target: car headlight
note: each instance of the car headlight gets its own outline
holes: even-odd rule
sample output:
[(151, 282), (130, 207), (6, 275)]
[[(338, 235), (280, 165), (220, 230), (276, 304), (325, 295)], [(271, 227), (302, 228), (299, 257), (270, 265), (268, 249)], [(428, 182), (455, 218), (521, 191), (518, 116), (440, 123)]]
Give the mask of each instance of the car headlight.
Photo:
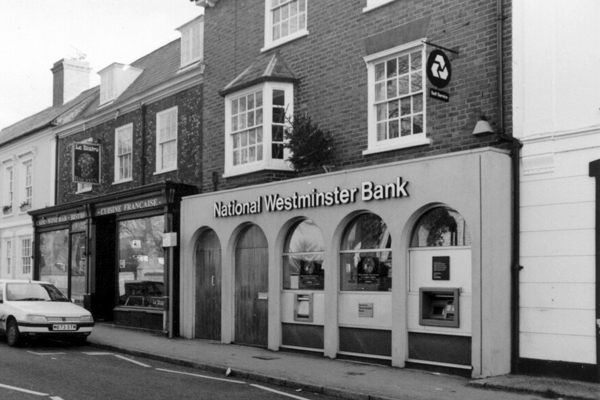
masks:
[(90, 315), (83, 315), (85, 316), (80, 316), (80, 321), (83, 322), (93, 322), (93, 317)]
[(27, 319), (29, 322), (38, 323), (42, 323), (47, 322), (47, 318), (45, 316), (39, 315), (27, 315)]

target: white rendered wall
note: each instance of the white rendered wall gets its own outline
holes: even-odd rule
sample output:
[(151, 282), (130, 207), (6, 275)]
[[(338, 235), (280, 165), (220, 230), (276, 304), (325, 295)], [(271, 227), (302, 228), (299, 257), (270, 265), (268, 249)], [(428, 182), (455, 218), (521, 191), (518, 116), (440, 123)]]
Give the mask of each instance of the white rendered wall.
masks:
[[(0, 195), (1, 206), (7, 205), (5, 195), (7, 184), (4, 171), (7, 166), (12, 166), (14, 172), (13, 181), (13, 193), (12, 212), (5, 214), (0, 209), (0, 243), (2, 243), (0, 250), (0, 277), (16, 279), (31, 278), (33, 273), (23, 273), (22, 250), (22, 239), (31, 238), (33, 252), (33, 230), (31, 218), (26, 209), (21, 209), (20, 206), (25, 199), (23, 162), (31, 162), (33, 166), (32, 177), (32, 185), (33, 189), (31, 210), (54, 205), (55, 165), (54, 161), (56, 139), (48, 132), (29, 137), (0, 147), (0, 187), (2, 191)], [(12, 240), (12, 264), (9, 272), (6, 266), (6, 240)], [(33, 258), (30, 265), (33, 272)]]
[(600, 39), (600, 26), (596, 23), (600, 10), (600, 2), (589, 0), (566, 2), (559, 0), (515, 0), (513, 25), (514, 39), (513, 65), (514, 77), (514, 132), (523, 142), (521, 169), (521, 264), (524, 268), (520, 274), (520, 358), (595, 364), (596, 360), (595, 311), (594, 297), (595, 285), (595, 178), (589, 177), (589, 163), (600, 158), (600, 75), (598, 71), (600, 52), (596, 50)]

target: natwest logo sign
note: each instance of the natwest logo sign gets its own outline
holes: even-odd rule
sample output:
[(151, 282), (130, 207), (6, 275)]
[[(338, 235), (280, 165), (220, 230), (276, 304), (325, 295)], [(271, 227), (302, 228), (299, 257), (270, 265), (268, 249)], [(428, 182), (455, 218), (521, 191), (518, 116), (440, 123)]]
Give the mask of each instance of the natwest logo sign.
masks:
[(440, 50), (436, 49), (431, 52), (427, 60), (427, 67), (426, 65), (428, 79), (436, 87), (442, 88), (448, 85), (451, 79), (452, 71), (450, 61), (446, 54)]

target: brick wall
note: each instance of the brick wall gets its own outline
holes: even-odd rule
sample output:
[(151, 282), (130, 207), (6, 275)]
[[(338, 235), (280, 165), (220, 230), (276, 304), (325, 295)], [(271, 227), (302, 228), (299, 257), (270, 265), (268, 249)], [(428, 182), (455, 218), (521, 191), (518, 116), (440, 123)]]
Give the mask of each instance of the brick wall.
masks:
[[(85, 129), (78, 133), (59, 140), (57, 198), (57, 204), (64, 203), (130, 189), (144, 185), (170, 180), (175, 182), (196, 185), (202, 180), (202, 167), (198, 157), (202, 150), (201, 134), (202, 130), (202, 99), (203, 93), (202, 84), (152, 103), (146, 105), (126, 114), (121, 114), (103, 123)], [(77, 184), (72, 182), (72, 147), (74, 143), (91, 139), (102, 144), (102, 156), (101, 185), (94, 185), (92, 192), (77, 194)], [(155, 175), (156, 149), (156, 114), (174, 106), (178, 106), (178, 169), (171, 172)], [(133, 122), (133, 181), (114, 185), (115, 129)]]
[[(217, 93), (260, 56), (277, 51), (300, 80), (295, 89), (295, 110), (308, 113), (323, 129), (331, 131), (335, 138), (336, 155), (332, 163), (336, 170), (353, 168), (471, 149), (498, 144), (496, 135), (473, 136), (472, 131), (480, 114), (484, 113), (493, 126), (497, 126), (497, 68), (496, 1), (440, 1), (399, 0), (367, 13), (362, 13), (367, 1), (328, 0), (324, 1), (308, 0), (308, 27), (309, 35), (263, 53), (259, 51), (264, 45), (264, 0), (222, 0), (214, 7), (205, 9), (205, 53), (204, 150), (202, 157), (205, 174), (201, 185), (204, 192), (214, 190), (213, 175), (218, 176), (217, 190), (288, 178), (296, 173), (263, 172), (225, 179), (222, 175), (224, 170), (224, 98)], [(459, 55), (445, 52), (451, 58), (453, 71), (452, 82), (443, 90), (451, 94), (450, 102), (446, 103), (433, 99), (427, 101), (427, 135), (432, 141), (431, 145), (410, 148), (365, 156), (361, 152), (367, 149), (367, 77), (365, 39), (420, 18), (430, 18), (427, 40), (445, 47), (458, 49)], [(504, 48), (505, 132), (509, 134), (512, 127), (509, 102), (511, 94), (510, 21), (510, 17), (505, 20)], [(506, 15), (510, 16), (511, 0), (503, 0)], [(428, 45), (427, 52), (436, 49)]]

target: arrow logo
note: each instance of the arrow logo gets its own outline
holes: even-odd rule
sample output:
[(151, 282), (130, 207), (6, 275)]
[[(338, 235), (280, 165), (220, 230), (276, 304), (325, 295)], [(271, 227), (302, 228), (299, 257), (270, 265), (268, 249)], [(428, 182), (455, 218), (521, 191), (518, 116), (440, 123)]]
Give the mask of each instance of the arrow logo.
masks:
[(438, 78), (444, 80), (448, 79), (449, 72), (447, 68), (446, 67), (445, 62), (443, 56), (439, 55), (437, 55), (431, 69), (433, 75)]

